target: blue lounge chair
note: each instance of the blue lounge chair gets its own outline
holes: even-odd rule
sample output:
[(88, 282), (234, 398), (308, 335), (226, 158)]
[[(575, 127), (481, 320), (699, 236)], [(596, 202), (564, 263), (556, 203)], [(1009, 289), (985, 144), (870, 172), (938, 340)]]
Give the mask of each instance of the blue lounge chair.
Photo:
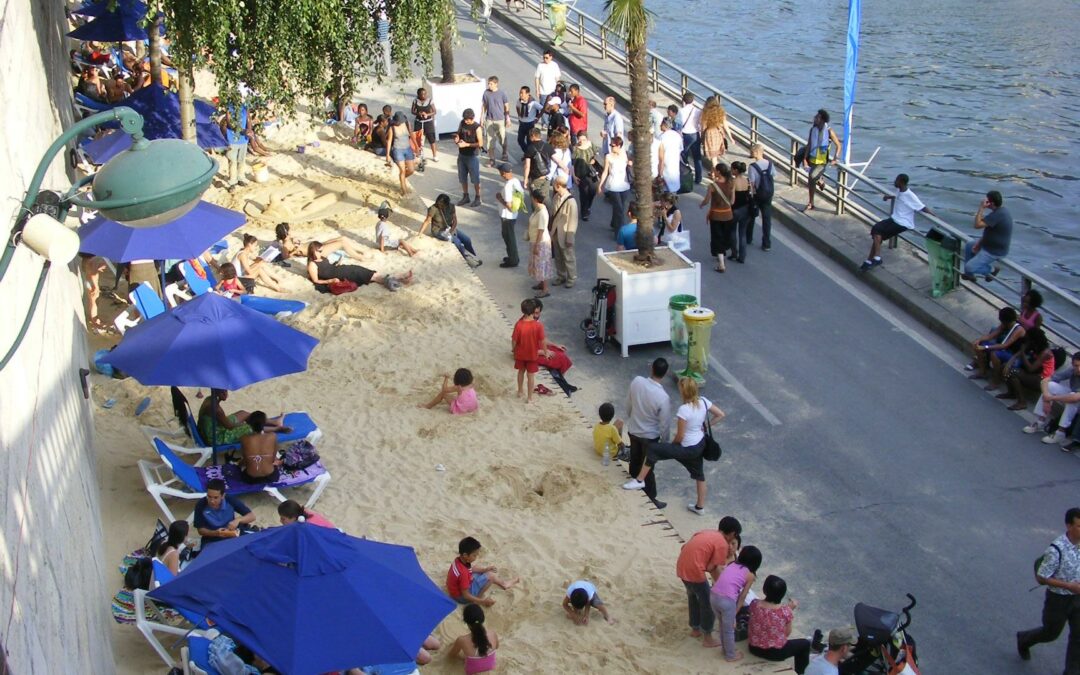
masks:
[(314, 489), (304, 508), (312, 508), (331, 480), (331, 476), (320, 461), (303, 470), (294, 472), (282, 472), (278, 482), (266, 484), (252, 484), (244, 481), (239, 467), (233, 464), (207, 467), (196, 467), (186, 464), (159, 439), (155, 439), (155, 447), (163, 463), (155, 464), (146, 460), (139, 460), (138, 464), (145, 486), (169, 522), (176, 520), (163, 497), (173, 497), (188, 500), (198, 500), (205, 496), (205, 486), (210, 479), (219, 478), (225, 480), (229, 494), (238, 495), (264, 492), (281, 502), (286, 501), (279, 489), (296, 487), (310, 483), (314, 484)]
[(186, 652), (184, 658), (185, 674), (190, 673), (194, 675), (221, 675), (218, 671), (210, 665), (209, 656), (210, 638), (200, 635), (192, 634), (188, 639), (187, 645), (182, 652)]
[(144, 321), (164, 313), (166, 310), (166, 306), (162, 300), (154, 291), (152, 286), (146, 282), (139, 283), (129, 296), (131, 303), (136, 307)]
[[(137, 589), (133, 592), (136, 619), (135, 624), (154, 650), (170, 668), (182, 665), (174, 659), (167, 646), (157, 637), (158, 633), (177, 637), (174, 646), (198, 630), (207, 630), (211, 628), (205, 618), (183, 608), (169, 608), (179, 614), (189, 623), (190, 627), (179, 626), (151, 619), (147, 612), (147, 606), (158, 607), (156, 603), (146, 598), (147, 590)], [(152, 587), (157, 587), (172, 580), (174, 577), (168, 567), (156, 559), (152, 559), (153, 577)]]
[[(307, 303), (301, 301), (280, 299), (249, 295), (241, 295), (240, 303), (262, 313), (274, 316), (279, 319), (301, 311), (307, 307)], [(183, 262), (180, 269), (193, 295), (198, 296), (210, 291), (214, 285), (209, 281), (212, 274), (209, 269), (205, 270), (209, 279), (204, 279), (195, 272), (188, 262)]]

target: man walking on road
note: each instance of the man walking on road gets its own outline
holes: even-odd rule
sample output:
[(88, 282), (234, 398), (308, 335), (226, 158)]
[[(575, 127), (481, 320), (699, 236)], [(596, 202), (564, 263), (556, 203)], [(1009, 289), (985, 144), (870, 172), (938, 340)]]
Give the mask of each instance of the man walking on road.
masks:
[(550, 171), (551, 161), (554, 151), (550, 145), (542, 140), (542, 133), (540, 129), (533, 127), (529, 133), (529, 144), (525, 150), (523, 174), (525, 184), (529, 187), (530, 194), (534, 190), (539, 190), (543, 195), (544, 201), (550, 208), (551, 186), (548, 177)]
[(484, 127), (484, 134), (488, 140), (489, 146), (487, 150), (489, 159), (488, 166), (495, 166), (495, 152), (497, 142), (501, 147), (501, 161), (508, 161), (508, 153), (506, 139), (506, 130), (510, 117), (509, 101), (505, 93), (499, 90), (499, 78), (493, 75), (487, 79), (487, 88), (482, 96), (481, 117)]
[[(663, 379), (669, 370), (668, 362), (663, 358), (658, 358), (652, 362), (650, 378), (638, 376), (633, 379), (629, 391), (626, 427), (630, 440), (630, 458), (628, 472), (634, 478), (640, 473), (645, 461), (647, 444), (651, 442), (666, 440), (670, 424), (670, 398), (663, 385)], [(659, 509), (666, 507), (666, 503), (656, 499), (657, 491), (655, 477), (655, 472), (650, 471), (645, 478), (644, 492)]]
[(964, 249), (964, 266), (962, 278), (969, 281), (974, 281), (976, 276), (985, 275), (987, 281), (991, 281), (999, 269), (994, 263), (1008, 254), (1010, 246), (1013, 227), (1013, 220), (1009, 211), (1003, 205), (1003, 197), (999, 191), (994, 190), (987, 193), (980, 205), (975, 216), (975, 229), (983, 230), (982, 237), (977, 241), (968, 241)]
[(502, 189), (495, 195), (502, 208), (500, 212), (501, 232), (506, 249), (507, 255), (500, 264), (500, 268), (511, 268), (516, 267), (520, 264), (516, 238), (516, 225), (518, 212), (514, 210), (514, 193), (521, 193), (520, 201), (524, 203), (525, 189), (519, 180), (513, 176), (513, 167), (505, 161), (498, 168), (501, 177), (504, 182)]
[(602, 139), (602, 154), (606, 156), (610, 152), (611, 142), (613, 138), (620, 137), (626, 140), (625, 126), (625, 122), (620, 113), (616, 111), (615, 106), (616, 104), (614, 96), (607, 96), (604, 102), (605, 120), (603, 129), (601, 133)]
[(1017, 633), (1017, 649), (1021, 659), (1030, 660), (1030, 648), (1037, 644), (1051, 642), (1058, 638), (1065, 626), (1069, 624), (1069, 635), (1066, 654), (1064, 675), (1080, 675), (1080, 508), (1070, 508), (1065, 515), (1066, 532), (1053, 541), (1042, 557), (1041, 563), (1035, 573), (1038, 583), (1047, 587), (1042, 615), (1042, 627)]
[[(830, 114), (823, 109), (819, 109), (813, 119), (812, 126), (808, 134), (807, 145), (803, 152), (796, 155), (796, 163), (805, 165), (808, 170), (808, 203), (805, 211), (814, 210), (814, 199), (817, 191), (824, 186), (823, 176), (827, 167), (831, 164), (836, 164), (842, 153), (842, 144), (834, 130), (829, 125)], [(831, 158), (829, 153), (830, 145), (836, 145), (836, 154)]]
[(683, 142), (683, 160), (688, 162), (692, 159), (694, 171), (694, 184), (700, 184), (702, 180), (702, 154), (699, 124), (701, 112), (694, 103), (695, 98), (693, 93), (685, 92), (682, 99), (683, 105), (679, 110), (677, 117), (681, 124), (681, 130)]
[(583, 131), (587, 132), (588, 126), (588, 107), (587, 100), (580, 94), (580, 86), (577, 84), (571, 84), (568, 90), (568, 123), (570, 131), (571, 139), (576, 141), (579, 134)]
[(559, 67), (554, 61), (554, 53), (550, 50), (545, 50), (542, 57), (542, 62), (538, 64), (535, 72), (534, 81), (538, 99), (542, 105), (546, 103), (547, 96), (554, 92), (556, 85), (563, 76)]
[(525, 86), (520, 88), (517, 110), (519, 122), (518, 133), (518, 144), (524, 154), (529, 144), (529, 134), (542, 113), (542, 106), (532, 96), (529, 87)]
[(553, 207), (550, 230), (553, 247), (553, 255), (556, 271), (556, 278), (551, 285), (555, 286), (564, 285), (568, 290), (575, 285), (577, 276), (576, 268), (575, 239), (578, 222), (578, 204), (568, 188), (566, 176), (559, 175), (555, 180)]
[(895, 195), (884, 195), (883, 200), (893, 202), (890, 217), (875, 223), (871, 230), (872, 244), (867, 259), (861, 264), (860, 271), (866, 271), (883, 263), (880, 254), (882, 241), (899, 235), (906, 231), (914, 229), (914, 216), (916, 212), (922, 212), (933, 215), (929, 208), (924, 205), (914, 192), (908, 189), (909, 177), (901, 172), (894, 180), (894, 186), (897, 191)]

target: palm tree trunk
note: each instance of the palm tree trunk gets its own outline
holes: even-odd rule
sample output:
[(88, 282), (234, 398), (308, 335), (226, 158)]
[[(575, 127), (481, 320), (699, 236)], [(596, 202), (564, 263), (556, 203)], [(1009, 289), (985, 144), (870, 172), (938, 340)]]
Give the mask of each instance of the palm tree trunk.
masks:
[(190, 142), (197, 142), (195, 121), (192, 68), (188, 67), (180, 69), (178, 80), (179, 109), (182, 135), (183, 140)]
[(451, 24), (448, 23), (444, 28), (442, 36), (439, 43), (442, 77), (442, 83), (454, 83), (454, 77), (453, 31)]
[(161, 36), (160, 31), (163, 20), (163, 14), (154, 6), (149, 10), (155, 13), (155, 18), (149, 29), (149, 50), (151, 74), (151, 82), (163, 87), (161, 51)]
[(654, 219), (651, 167), (656, 160), (651, 155), (652, 132), (649, 117), (649, 79), (646, 64), (647, 46), (643, 44), (637, 47), (628, 47), (627, 51), (630, 68), (631, 110), (632, 141), (634, 156), (634, 188), (637, 207), (638, 228), (636, 242), (639, 252), (635, 260), (648, 265), (654, 258), (655, 235), (653, 231)]

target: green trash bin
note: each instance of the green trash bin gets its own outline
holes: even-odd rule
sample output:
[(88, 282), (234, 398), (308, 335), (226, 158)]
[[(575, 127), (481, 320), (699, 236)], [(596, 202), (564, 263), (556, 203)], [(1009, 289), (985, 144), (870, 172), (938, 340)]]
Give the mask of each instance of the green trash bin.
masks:
[(928, 255), (928, 259), (932, 282), (932, 296), (938, 298), (959, 287), (961, 241), (956, 237), (936, 228), (931, 228), (926, 235), (926, 243)]
[(698, 306), (698, 302), (696, 296), (680, 294), (671, 296), (669, 300), (670, 326), (670, 338), (673, 350), (676, 355), (686, 356), (688, 352), (688, 335), (683, 313), (686, 309)]

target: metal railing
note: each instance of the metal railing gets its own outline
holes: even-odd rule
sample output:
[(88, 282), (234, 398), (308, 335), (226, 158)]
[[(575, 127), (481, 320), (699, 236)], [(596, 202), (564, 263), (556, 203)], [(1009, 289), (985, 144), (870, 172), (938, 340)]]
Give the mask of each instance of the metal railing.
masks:
[[(698, 101), (714, 95), (724, 102), (733, 135), (738, 142), (748, 147), (754, 143), (761, 143), (767, 156), (786, 173), (789, 184), (795, 186), (806, 183), (808, 175), (795, 164), (795, 154), (806, 140), (770, 118), (651, 50), (647, 50), (647, 65), (652, 93), (668, 95), (677, 100), (686, 92), (693, 93)], [(1003, 291), (985, 290), (1005, 304), (1014, 304), (1028, 288), (1037, 287), (1045, 298), (1042, 312), (1050, 327), (1075, 345), (1080, 344), (1080, 298), (1010, 259), (998, 260), (997, 265), (1008, 272), (998, 275), (992, 282)], [(881, 196), (894, 194), (892, 190), (850, 166), (838, 162), (837, 178), (826, 176), (827, 187), (820, 194), (832, 202), (835, 215), (847, 214), (868, 225), (890, 215), (881, 206)], [(608, 28), (600, 20), (571, 6), (566, 19), (567, 40), (597, 50), (605, 60), (609, 59), (630, 71), (623, 37)], [(936, 216), (918, 213), (936, 228), (964, 242), (974, 238)], [(545, 19), (547, 10), (544, 0), (525, 0), (526, 7)], [(926, 248), (921, 232), (903, 236), (914, 247), (924, 252)], [(849, 186), (853, 178), (867, 194)]]

